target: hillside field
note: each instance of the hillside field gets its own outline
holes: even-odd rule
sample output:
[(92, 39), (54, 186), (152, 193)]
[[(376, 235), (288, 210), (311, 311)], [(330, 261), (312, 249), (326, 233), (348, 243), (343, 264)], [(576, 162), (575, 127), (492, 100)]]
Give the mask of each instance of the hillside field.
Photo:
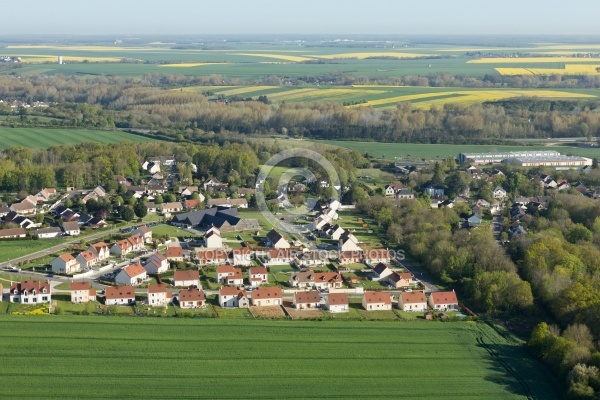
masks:
[(74, 129), (26, 128), (8, 128), (2, 127), (0, 130), (0, 149), (4, 149), (15, 146), (20, 146), (34, 148), (46, 148), (54, 145), (67, 144), (75, 144), (85, 142), (96, 142), (105, 144), (126, 141), (134, 141), (145, 142), (151, 140), (141, 136), (119, 131), (86, 130)]
[[(589, 158), (600, 157), (600, 150), (596, 148), (585, 148), (562, 146), (521, 146), (499, 145), (469, 145), (435, 144), (395, 143), (363, 142), (351, 141), (315, 140), (310, 143), (317, 143), (317, 147), (321, 144), (343, 147), (358, 151), (363, 154), (368, 153), (377, 158), (384, 158), (388, 159), (403, 158), (425, 159), (430, 160), (439, 158), (456, 157), (462, 152), (481, 152), (504, 151), (545, 150), (554, 150), (566, 155), (576, 155)], [(294, 146), (302, 146), (302, 141), (284, 141), (284, 143), (289, 143)]]
[(8, 345), (0, 346), (0, 358), (14, 361), (1, 364), (0, 373), (4, 378), (0, 390), (0, 397), (81, 399), (109, 398), (172, 399), (185, 398), (208, 399), (313, 399), (334, 398), (357, 399), (376, 398), (471, 399), (523, 399), (528, 398), (557, 399), (560, 393), (548, 371), (538, 362), (529, 358), (519, 342), (499, 334), (486, 324), (469, 322), (447, 323), (406, 322), (292, 321), (150, 318), (63, 316), (28, 317), (0, 315), (0, 340)]

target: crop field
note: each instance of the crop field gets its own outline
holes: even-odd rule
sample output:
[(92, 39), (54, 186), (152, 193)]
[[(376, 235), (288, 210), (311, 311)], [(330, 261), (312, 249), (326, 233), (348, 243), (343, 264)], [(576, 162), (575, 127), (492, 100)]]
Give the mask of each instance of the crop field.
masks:
[[(389, 159), (402, 158), (402, 159), (411, 158), (415, 160), (426, 159), (426, 160), (441, 159), (448, 157), (455, 157), (462, 152), (516, 151), (531, 150), (555, 150), (566, 155), (577, 155), (591, 158), (600, 156), (600, 150), (592, 148), (585, 148), (561, 146), (536, 146), (470, 145), (432, 144), (396, 143), (365, 142), (324, 140), (322, 141), (311, 141), (311, 143), (317, 143), (320, 148), (323, 144), (344, 147), (361, 152), (362, 154), (367, 153), (377, 158), (385, 158)], [(301, 141), (289, 142), (291, 146), (302, 146)]]
[(415, 108), (429, 108), (434, 105), (442, 106), (446, 103), (473, 104), (489, 101), (495, 101), (522, 96), (552, 99), (596, 99), (600, 93), (596, 90), (559, 90), (537, 89), (464, 89), (417, 87), (406, 87), (363, 85), (356, 85), (345, 87), (339, 87), (313, 86), (309, 87), (269, 86), (197, 86), (182, 88), (183, 90), (217, 95), (250, 97), (254, 99), (265, 94), (270, 101), (291, 103), (300, 102), (362, 102), (348, 107), (358, 107), (369, 106), (377, 108), (384, 108), (395, 107), (398, 102), (412, 102)]
[[(600, 63), (595, 65), (565, 64), (563, 68), (495, 68), (502, 75), (579, 75), (600, 75)], [(596, 61), (600, 62), (600, 60)]]
[(84, 142), (113, 143), (125, 141), (134, 141), (145, 142), (151, 140), (141, 136), (119, 131), (112, 131), (69, 129), (29, 128), (0, 128), (0, 149), (3, 149), (15, 146), (21, 146), (33, 148), (46, 148), (54, 145), (67, 144), (75, 144)]
[[(140, 75), (150, 73), (180, 74), (194, 76), (216, 74), (227, 78), (254, 79), (275, 75), (293, 78), (308, 76), (322, 76), (332, 73), (342, 73), (358, 76), (387, 77), (410, 75), (427, 75), (435, 73), (461, 74), (478, 77), (503, 73), (495, 68), (542, 68), (563, 69), (565, 64), (600, 63), (598, 58), (573, 57), (580, 53), (597, 53), (600, 48), (598, 44), (533, 44), (521, 47), (480, 47), (425, 44), (390, 43), (382, 48), (365, 43), (364, 48), (357, 44), (332, 46), (275, 42), (229, 42), (224, 49), (204, 49), (182, 48), (173, 43), (152, 42), (147, 44), (123, 45), (9, 45), (2, 49), (2, 53), (20, 57), (19, 75), (41, 74), (53, 75), (59, 73), (67, 75), (94, 74), (107, 75)], [(494, 53), (494, 57), (466, 55), (478, 52), (482, 54)], [(62, 55), (64, 64), (58, 66), (57, 57)], [(515, 52), (529, 56), (514, 57)]]
[[(0, 263), (17, 258), (46, 249), (65, 242), (65, 239), (46, 239), (42, 240), (4, 240), (0, 241)], [(72, 238), (68, 239), (72, 241)]]
[[(385, 322), (254, 320), (240, 320), (63, 316), (5, 316), (0, 316), (0, 340), (11, 345), (0, 347), (0, 358), (19, 361), (1, 363), (0, 373), (4, 378), (0, 390), (0, 397), (80, 399), (107, 398), (173, 399), (184, 398), (209, 399), (313, 399), (334, 398), (357, 399), (373, 398), (474, 399), (523, 399), (528, 398), (557, 399), (560, 393), (548, 371), (526, 353), (519, 342), (508, 335), (504, 337), (484, 323), (436, 323), (391, 321)], [(435, 384), (426, 384), (429, 377), (435, 377)]]

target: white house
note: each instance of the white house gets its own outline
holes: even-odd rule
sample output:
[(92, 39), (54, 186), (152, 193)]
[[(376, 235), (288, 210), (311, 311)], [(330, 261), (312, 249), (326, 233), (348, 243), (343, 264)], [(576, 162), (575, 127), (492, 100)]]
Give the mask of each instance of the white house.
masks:
[(253, 267), (249, 269), (249, 279), (248, 277), (249, 282), (252, 287), (258, 287), (264, 284), (268, 284), (268, 270), (264, 267)]
[(96, 242), (98, 243), (91, 244), (88, 250), (96, 254), (100, 262), (105, 260), (109, 258), (110, 254), (110, 251), (108, 245), (104, 242)]
[(501, 200), (505, 199), (507, 196), (507, 194), (506, 190), (499, 186), (495, 188), (493, 192), (493, 198)]
[(184, 260), (184, 256), (183, 249), (181, 246), (171, 246), (166, 249), (166, 256), (167, 260), (172, 261), (182, 261)]
[(389, 293), (381, 292), (369, 291), (364, 293), (362, 304), (363, 308), (368, 311), (379, 310), (392, 310), (392, 303), (391, 298)]
[(372, 278), (372, 280), (379, 281), (384, 279), (391, 275), (393, 272), (389, 269), (387, 265), (383, 263), (378, 263), (372, 270), (371, 274)]
[(139, 234), (135, 234), (127, 238), (118, 241), (110, 248), (110, 253), (123, 257), (130, 252), (134, 252), (139, 251), (145, 248), (144, 240), (142, 238)]
[(99, 263), (98, 257), (94, 252), (87, 250), (86, 250), (79, 253), (76, 258), (80, 265), (80, 269), (88, 269), (95, 265)]
[(308, 271), (304, 272), (295, 272), (291, 274), (289, 283), (291, 287), (323, 289), (336, 289), (342, 287), (342, 278), (340, 274), (336, 272), (321, 272)]
[(294, 293), (294, 297), (293, 302), (294, 307), (298, 309), (312, 309), (320, 307), (320, 293), (316, 289), (311, 291), (298, 291)]
[(449, 311), (453, 310), (458, 311), (459, 309), (458, 302), (455, 291), (449, 291), (447, 292), (433, 292), (430, 296), (428, 302), (429, 306), (433, 309), (437, 311)]
[(73, 236), (81, 235), (80, 234), (80, 228), (79, 224), (75, 221), (71, 221), (73, 222), (64, 222), (62, 227), (66, 235)]
[(267, 306), (279, 306), (283, 304), (283, 296), (282, 289), (278, 287), (265, 287), (263, 288), (259, 288), (252, 291), (252, 306), (262, 307)]
[(280, 234), (276, 231), (275, 230), (271, 230), (266, 236), (267, 240), (267, 245), (276, 249), (286, 249), (291, 247), (290, 243)]
[(105, 305), (131, 305), (135, 303), (135, 290), (133, 286), (125, 285), (127, 286), (122, 286), (106, 287), (105, 292)]
[(131, 232), (133, 233), (131, 234), (136, 234), (140, 235), (143, 239), (145, 243), (152, 243), (152, 231), (146, 226), (140, 226)]
[(180, 287), (188, 287), (192, 286), (196, 287), (200, 287), (199, 280), (199, 270), (175, 270), (174, 273), (173, 282), (173, 286)]
[(239, 288), (233, 287), (222, 287), (219, 291), (219, 305), (223, 308), (249, 308), (249, 301), (248, 296), (245, 290)]
[(35, 280), (25, 280), (21, 282), (14, 283), (10, 286), (9, 295), (9, 301), (17, 303), (28, 304), (49, 303), (51, 300), (51, 287), (49, 283)]
[(96, 289), (91, 288), (89, 282), (72, 282), (70, 287), (71, 295), (71, 303), (86, 303), (92, 301), (96, 301)]
[(369, 265), (373, 265), (379, 263), (384, 263), (389, 264), (391, 261), (391, 256), (390, 252), (386, 249), (369, 249), (363, 251), (363, 255), (365, 263)]
[(51, 266), (54, 273), (66, 274), (68, 275), (74, 273), (80, 269), (80, 264), (71, 254), (67, 253), (63, 253), (51, 262)]
[(206, 307), (206, 302), (205, 293), (198, 288), (194, 287), (190, 287), (180, 291), (178, 296), (178, 300), (180, 308), (184, 309)]
[(252, 249), (248, 247), (243, 247), (241, 248), (234, 248), (232, 251), (232, 261), (233, 265), (249, 266), (252, 265)]
[(358, 239), (349, 231), (347, 230), (340, 236), (338, 248), (338, 251), (342, 252), (347, 251), (360, 251), (361, 249), (358, 244)]
[(326, 301), (326, 307), (329, 311), (333, 313), (348, 312), (349, 308), (348, 297), (346, 293), (328, 293)]
[(148, 306), (166, 306), (171, 302), (172, 298), (172, 293), (168, 290), (164, 284), (153, 284), (148, 286)]
[(61, 228), (57, 227), (51, 227), (47, 228), (44, 228), (36, 229), (35, 234), (39, 239), (56, 238), (62, 236), (62, 232)]
[(217, 249), (223, 247), (223, 242), (222, 238), (218, 229), (213, 227), (210, 230), (205, 233), (204, 238), (204, 244), (206, 248), (213, 248)]
[(409, 312), (423, 312), (427, 310), (427, 300), (424, 292), (420, 291), (414, 291), (410, 292), (402, 292), (399, 298), (398, 303), (398, 308), (404, 311)]
[(294, 264), (299, 267), (310, 267), (314, 266), (325, 265), (328, 260), (326, 256), (326, 253), (318, 250), (312, 250), (314, 251), (309, 251), (301, 253), (296, 254), (294, 260)]
[(222, 283), (226, 285), (240, 286), (243, 285), (243, 274), (241, 269), (234, 267), (230, 265), (222, 265), (217, 267), (216, 272), (216, 280), (218, 283)]
[(169, 263), (167, 259), (163, 254), (156, 252), (149, 257), (146, 261), (144, 267), (148, 274), (161, 274), (166, 272), (169, 268)]
[(134, 286), (141, 283), (147, 279), (147, 271), (139, 263), (135, 263), (128, 266), (124, 268), (117, 274), (115, 278), (115, 282), (119, 285), (130, 285)]

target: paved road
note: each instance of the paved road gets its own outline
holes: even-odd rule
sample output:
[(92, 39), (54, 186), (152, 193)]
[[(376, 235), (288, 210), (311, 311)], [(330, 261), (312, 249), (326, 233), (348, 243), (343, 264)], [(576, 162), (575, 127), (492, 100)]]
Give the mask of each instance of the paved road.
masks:
[(428, 271), (422, 267), (414, 264), (405, 259), (399, 263), (416, 277), (415, 278), (422, 282), (425, 288), (425, 293), (437, 292), (441, 290), (432, 282), (432, 278)]

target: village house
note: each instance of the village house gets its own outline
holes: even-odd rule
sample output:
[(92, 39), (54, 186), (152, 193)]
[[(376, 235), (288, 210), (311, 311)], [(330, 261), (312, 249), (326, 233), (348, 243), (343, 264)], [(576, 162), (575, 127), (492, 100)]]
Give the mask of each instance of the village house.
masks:
[(323, 231), (323, 236), (327, 237), (330, 239), (338, 241), (343, 233), (344, 233), (344, 229), (338, 224), (336, 224), (324, 230)]
[(319, 291), (315, 290), (309, 291), (304, 292), (300, 291), (295, 292), (294, 295), (293, 304), (296, 309), (312, 309), (320, 307), (320, 296)]
[(79, 261), (74, 258), (71, 254), (67, 253), (63, 253), (53, 260), (51, 264), (52, 272), (56, 273), (69, 275), (79, 270), (80, 269), (80, 265)]
[(191, 210), (199, 208), (202, 202), (200, 199), (187, 199), (183, 201), (184, 209), (187, 210)]
[(105, 290), (105, 305), (131, 305), (135, 304), (135, 291), (133, 286), (126, 285), (124, 286), (116, 286), (112, 287), (108, 286)]
[(269, 249), (268, 254), (268, 260), (267, 265), (285, 265), (290, 263), (293, 261), (294, 255), (291, 249), (287, 249), (283, 248), (284, 249)]
[(216, 282), (231, 286), (239, 285), (239, 286), (243, 285), (243, 274), (241, 268), (236, 268), (230, 265), (219, 265), (216, 270)]
[(145, 226), (140, 226), (131, 232), (132, 234), (136, 234), (141, 236), (145, 243), (152, 243), (153, 236), (152, 235), (152, 231), (148, 227), (144, 225)]
[(399, 191), (403, 189), (403, 187), (402, 183), (398, 182), (387, 184), (384, 189), (385, 191), (385, 195), (388, 196), (392, 196), (396, 195)]
[(267, 235), (266, 237), (267, 241), (267, 246), (271, 247), (275, 249), (286, 249), (291, 247), (289, 242), (280, 234), (276, 231), (275, 230), (271, 230)]
[(222, 287), (219, 291), (219, 305), (223, 308), (249, 308), (249, 300), (246, 291), (237, 287)]
[(145, 248), (144, 242), (142, 238), (139, 234), (135, 234), (127, 238), (118, 241), (110, 248), (110, 253), (123, 257), (127, 254), (131, 252), (136, 252), (141, 250)]
[(161, 213), (164, 214), (171, 213), (175, 213), (183, 211), (183, 207), (182, 203), (178, 202), (173, 202), (169, 203), (165, 203), (160, 205), (159, 208)]
[(382, 292), (366, 291), (363, 296), (362, 305), (364, 309), (369, 311), (378, 310), (392, 310), (392, 301), (389, 293)]
[(99, 263), (98, 257), (95, 253), (88, 250), (86, 250), (81, 252), (77, 255), (76, 259), (80, 265), (80, 269), (84, 270), (89, 269), (93, 266)]
[(204, 190), (207, 191), (209, 188), (214, 187), (222, 186), (223, 184), (217, 179), (213, 177), (208, 179), (203, 183)]
[(231, 253), (231, 257), (233, 265), (249, 266), (252, 265), (252, 249), (248, 247), (243, 247), (241, 248), (234, 248)]
[(204, 235), (204, 247), (208, 249), (218, 249), (223, 248), (223, 240), (220, 234), (220, 230), (215, 227), (211, 227)]
[(37, 211), (36, 206), (28, 201), (24, 201), (20, 203), (15, 203), (10, 206), (10, 210), (15, 212), (20, 215), (35, 215)]
[(180, 287), (200, 287), (199, 278), (199, 270), (175, 270), (173, 280), (173, 286)]
[(406, 312), (423, 312), (427, 310), (427, 300), (424, 292), (420, 291), (413, 291), (411, 292), (402, 292), (399, 297), (398, 304), (398, 308)]
[(436, 185), (429, 185), (425, 187), (425, 193), (429, 195), (432, 198), (443, 198), (444, 196), (444, 189), (442, 186)]
[(4, 218), (5, 216), (11, 212), (12, 212), (10, 208), (11, 207), (3, 206), (5, 205), (0, 205), (0, 218)]
[(342, 252), (347, 251), (358, 251), (363, 250), (358, 246), (359, 240), (349, 231), (347, 230), (340, 236), (338, 248), (338, 251)]
[(194, 193), (200, 192), (198, 186), (180, 186), (178, 190), (178, 192), (182, 197), (190, 196)]
[(459, 309), (458, 301), (456, 295), (455, 291), (449, 291), (445, 292), (433, 292), (430, 296), (428, 302), (429, 306), (434, 310), (439, 311), (458, 311)]
[(146, 261), (144, 267), (148, 274), (161, 274), (166, 272), (169, 268), (169, 263), (167, 259), (163, 254), (156, 252), (149, 257)]
[(249, 282), (252, 287), (258, 287), (264, 284), (268, 284), (268, 270), (264, 267), (251, 267), (249, 270), (249, 279), (248, 277)]
[(63, 222), (62, 228), (66, 236), (67, 235), (72, 236), (76, 236), (80, 235), (80, 228), (79, 223), (75, 221), (70, 221), (72, 222)]
[(353, 251), (340, 251), (338, 254), (338, 262), (343, 265), (356, 264), (361, 263), (363, 259), (362, 251), (361, 250), (357, 251), (355, 250)]
[(391, 261), (391, 256), (390, 252), (386, 249), (370, 249), (368, 250), (364, 250), (363, 253), (364, 262), (369, 265), (373, 265), (379, 263), (384, 263), (389, 264)]
[(301, 253), (297, 253), (294, 258), (293, 262), (298, 268), (307, 267), (311, 267), (315, 266), (324, 265), (327, 263), (326, 253), (322, 251), (316, 250), (312, 250), (314, 251), (309, 251)]
[(340, 274), (336, 272), (322, 272), (307, 271), (303, 272), (296, 272), (292, 273), (289, 283), (291, 287), (323, 289), (335, 289), (342, 288), (342, 278)]
[(36, 280), (23, 280), (25, 281), (13, 283), (10, 287), (9, 292), (9, 300), (10, 302), (26, 304), (51, 303), (51, 287), (49, 283)]
[(95, 254), (100, 262), (105, 260), (109, 258), (110, 255), (110, 251), (108, 246), (105, 242), (101, 241), (103, 242), (99, 242), (89, 245), (91, 246), (87, 249), (90, 251)]
[(382, 263), (378, 263), (375, 267), (372, 268), (371, 274), (372, 280), (376, 281), (380, 281), (387, 278), (389, 276), (393, 273), (386, 264)]
[(200, 289), (196, 287), (190, 287), (180, 291), (178, 296), (178, 300), (180, 308), (185, 309), (206, 307), (206, 302), (205, 293)]
[(328, 293), (326, 301), (326, 307), (329, 311), (333, 313), (348, 312), (349, 308), (348, 297), (346, 293)]
[(241, 208), (248, 208), (248, 202), (245, 198), (240, 199), (222, 198), (214, 198), (207, 201), (207, 206), (210, 207)]
[(396, 199), (399, 200), (414, 200), (415, 196), (413, 192), (410, 188), (404, 188), (402, 189), (396, 193)]
[(137, 263), (128, 266), (124, 268), (116, 275), (115, 279), (115, 283), (119, 285), (130, 285), (135, 286), (147, 280), (147, 271), (143, 268), (141, 264)]
[(198, 262), (202, 265), (210, 265), (226, 263), (229, 259), (227, 251), (218, 249), (214, 250), (202, 250), (198, 251), (197, 256)]
[(96, 301), (96, 289), (91, 288), (90, 282), (72, 282), (70, 286), (71, 296), (71, 303), (87, 303), (91, 301)]
[(57, 192), (55, 188), (44, 188), (35, 195), (35, 199), (36, 198), (38, 203), (43, 203), (48, 201), (57, 196)]
[(324, 226), (329, 225), (332, 220), (333, 219), (329, 216), (325, 214), (321, 214), (321, 215), (316, 216), (313, 220), (311, 227), (309, 229), (312, 231), (321, 230)]
[(12, 228), (8, 229), (4, 229), (0, 230), (0, 239), (8, 239), (21, 238), (25, 238), (26, 236), (26, 230), (23, 228)]
[(166, 249), (166, 256), (167, 260), (172, 261), (182, 261), (184, 260), (184, 256), (183, 249), (181, 246), (171, 246)]
[(507, 193), (506, 190), (499, 186), (497, 186), (493, 191), (492, 195), (494, 199), (503, 200), (507, 197)]
[(283, 294), (281, 288), (277, 287), (262, 287), (264, 288), (259, 288), (252, 291), (252, 306), (256, 306), (260, 307), (265, 306), (278, 306), (282, 305), (283, 301), (282, 302)]
[(385, 279), (389, 285), (396, 289), (403, 288), (409, 288), (413, 285), (413, 281), (411, 273), (398, 273), (394, 272), (385, 278)]
[(155, 203), (156, 202), (146, 202), (144, 203), (147, 209), (147, 213), (149, 214), (158, 212), (157, 211), (157, 207)]
[(148, 301), (148, 306), (165, 306), (171, 303), (172, 297), (172, 293), (166, 289), (166, 285), (162, 284), (150, 284), (147, 289)]
[(44, 228), (36, 229), (34, 233), (39, 239), (57, 238), (58, 237), (62, 236), (63, 233), (60, 227), (50, 227), (48, 228)]

